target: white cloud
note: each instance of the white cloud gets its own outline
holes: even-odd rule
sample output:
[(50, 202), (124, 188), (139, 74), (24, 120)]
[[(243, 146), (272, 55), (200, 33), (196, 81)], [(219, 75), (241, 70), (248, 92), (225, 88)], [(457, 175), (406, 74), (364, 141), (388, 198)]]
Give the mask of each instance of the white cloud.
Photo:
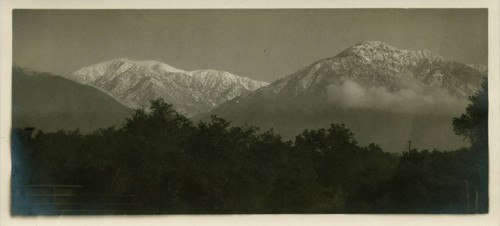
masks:
[(446, 89), (439, 87), (425, 87), (415, 81), (402, 81), (395, 85), (396, 89), (390, 89), (384, 86), (377, 86), (365, 87), (354, 81), (346, 78), (342, 78), (337, 81), (326, 86), (328, 97), (332, 104), (345, 108), (354, 108), (378, 110), (401, 113), (411, 113), (422, 114), (427, 113), (450, 114), (454, 114), (462, 112), (468, 104), (467, 100), (451, 95)]

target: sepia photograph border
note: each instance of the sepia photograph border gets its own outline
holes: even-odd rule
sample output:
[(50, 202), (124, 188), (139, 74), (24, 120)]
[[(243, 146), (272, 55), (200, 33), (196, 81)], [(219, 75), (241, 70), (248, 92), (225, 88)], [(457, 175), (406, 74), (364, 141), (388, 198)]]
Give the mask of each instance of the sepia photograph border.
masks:
[[(499, 0), (357, 0), (353, 1), (341, 0), (336, 1), (318, 0), (182, 0), (90, 0), (83, 1), (77, 0), (1, 0), (1, 32), (0, 123), (0, 226), (19, 225), (202, 225), (341, 225), (493, 225), (500, 226), (500, 138), (500, 119), (499, 28)], [(262, 215), (183, 215), (109, 216), (45, 216), (41, 217), (11, 216), (10, 211), (10, 190), (11, 156), (10, 152), (12, 61), (12, 9), (197, 9), (233, 9), (237, 8), (254, 9), (303, 8), (317, 9), (322, 8), (394, 8), (398, 9), (415, 8), (488, 8), (488, 54), (489, 112), (489, 213), (476, 215), (440, 214), (436, 215), (414, 214), (285, 214), (275, 215), (270, 214)]]

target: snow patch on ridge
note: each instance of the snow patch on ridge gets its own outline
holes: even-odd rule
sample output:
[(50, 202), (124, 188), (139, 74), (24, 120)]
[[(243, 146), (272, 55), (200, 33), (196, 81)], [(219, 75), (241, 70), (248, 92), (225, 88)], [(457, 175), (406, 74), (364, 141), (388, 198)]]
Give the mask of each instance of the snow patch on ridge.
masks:
[(207, 112), (222, 103), (241, 95), (243, 95), (269, 84), (261, 81), (255, 81), (248, 78), (235, 75), (225, 71), (207, 70), (203, 70), (185, 71), (161, 62), (148, 60), (144, 61), (134, 61), (124, 58), (120, 58), (84, 67), (70, 75), (66, 77), (81, 84), (91, 85), (98, 88), (106, 92), (125, 105), (134, 108), (140, 107), (148, 104), (150, 100), (162, 97), (168, 103), (173, 104), (176, 109), (187, 116), (191, 116), (202, 113)]

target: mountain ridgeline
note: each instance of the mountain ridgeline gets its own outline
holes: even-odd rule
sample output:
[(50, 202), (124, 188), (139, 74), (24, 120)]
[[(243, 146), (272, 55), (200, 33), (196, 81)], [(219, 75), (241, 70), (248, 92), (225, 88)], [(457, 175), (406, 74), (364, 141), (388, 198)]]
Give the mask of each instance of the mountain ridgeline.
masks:
[(356, 134), (359, 141), (363, 144), (374, 142), (379, 143), (386, 150), (394, 152), (404, 150), (408, 140), (412, 140), (414, 145), (420, 148), (454, 149), (466, 145), (465, 141), (454, 134), (451, 123), (452, 119), (463, 112), (468, 103), (468, 97), (474, 94), (480, 87), (487, 75), (486, 67), (479, 65), (468, 65), (448, 60), (434, 54), (427, 50), (401, 50), (381, 42), (362, 42), (343, 51), (334, 57), (322, 59), (292, 74), (274, 82), (245, 96), (238, 97), (219, 106), (207, 114), (196, 116), (197, 119), (205, 120), (213, 114), (226, 118), (236, 124), (246, 123), (266, 128), (272, 127), (286, 138), (291, 138), (304, 129), (320, 128), (331, 123), (344, 123)]
[(268, 84), (266, 82), (256, 81), (247, 78), (234, 75), (228, 72), (212, 70), (205, 70), (185, 71), (157, 61), (135, 61), (121, 58), (84, 67), (70, 75), (66, 78), (82, 84), (93, 86), (107, 93), (126, 106), (133, 108), (138, 108), (147, 105), (149, 101), (158, 98), (163, 98), (165, 101), (174, 105), (177, 111), (189, 117), (195, 115), (202, 113), (206, 113), (222, 103), (241, 95), (244, 95)]

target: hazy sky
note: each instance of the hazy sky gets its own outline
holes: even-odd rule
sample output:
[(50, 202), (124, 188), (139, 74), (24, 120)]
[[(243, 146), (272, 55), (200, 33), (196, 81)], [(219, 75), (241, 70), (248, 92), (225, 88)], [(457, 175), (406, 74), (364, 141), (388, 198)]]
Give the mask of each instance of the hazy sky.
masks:
[(271, 10), (253, 9), (241, 10), (231, 9), (229, 10), (15, 10), (13, 18), (13, 59), (17, 64), (37, 70), (60, 74), (70, 73), (84, 66), (116, 58), (128, 58), (134, 60), (158, 60), (183, 70), (206, 69), (222, 70), (259, 80), (271, 82), (296, 71), (322, 58), (334, 56), (344, 49), (364, 40), (381, 41), (403, 49), (426, 49), (449, 59), (472, 64), (487, 64), (488, 51), (487, 44), (487, 11), (483, 9), (418, 10), (392, 9), (321, 9), (299, 10), (287, 9)]

